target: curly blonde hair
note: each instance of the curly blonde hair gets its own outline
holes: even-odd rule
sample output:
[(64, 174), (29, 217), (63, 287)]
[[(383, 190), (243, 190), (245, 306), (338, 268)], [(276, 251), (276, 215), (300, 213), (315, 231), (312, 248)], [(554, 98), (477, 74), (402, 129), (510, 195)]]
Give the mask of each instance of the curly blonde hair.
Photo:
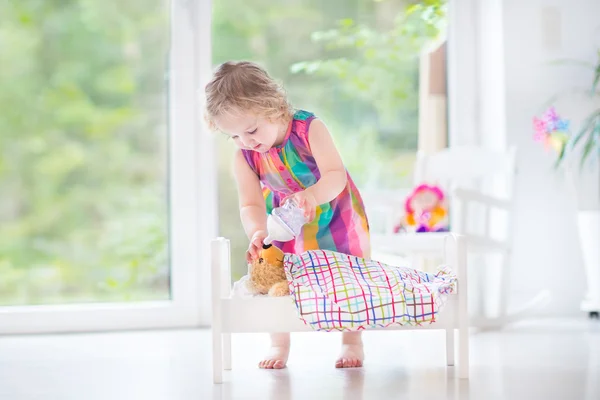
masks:
[(294, 111), (287, 98), (285, 91), (282, 86), (269, 76), (265, 69), (252, 62), (245, 61), (237, 62), (229, 61), (218, 66), (211, 80), (205, 87), (206, 102), (205, 119), (211, 131), (217, 129), (214, 119), (225, 113), (240, 111), (255, 113), (272, 121), (288, 121), (292, 116)]

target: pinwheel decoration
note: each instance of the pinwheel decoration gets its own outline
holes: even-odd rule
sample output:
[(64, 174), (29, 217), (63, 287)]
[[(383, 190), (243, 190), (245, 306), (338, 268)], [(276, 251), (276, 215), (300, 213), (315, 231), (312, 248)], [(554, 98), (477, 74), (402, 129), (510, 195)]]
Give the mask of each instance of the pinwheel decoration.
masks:
[(535, 141), (543, 143), (546, 149), (554, 149), (557, 153), (562, 154), (569, 138), (569, 129), (570, 121), (562, 118), (558, 115), (554, 107), (550, 107), (540, 118), (536, 117), (533, 118), (534, 136)]

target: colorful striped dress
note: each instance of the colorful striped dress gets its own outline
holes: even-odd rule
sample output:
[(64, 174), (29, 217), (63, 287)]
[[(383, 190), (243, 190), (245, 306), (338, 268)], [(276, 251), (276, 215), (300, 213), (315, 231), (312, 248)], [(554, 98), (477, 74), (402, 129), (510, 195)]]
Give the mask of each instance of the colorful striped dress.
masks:
[[(248, 150), (242, 150), (246, 160), (260, 179), (268, 214), (274, 208), (280, 206), (280, 200), (315, 184), (320, 179), (320, 173), (310, 149), (308, 134), (310, 124), (315, 118), (314, 114), (304, 111), (297, 111), (291, 121), (282, 145), (272, 147), (266, 154)], [(350, 175), (347, 172), (347, 184), (341, 193), (330, 202), (317, 207), (315, 220), (305, 225), (300, 235), (294, 240), (283, 243), (273, 243), (287, 253), (299, 254), (308, 250), (330, 250), (355, 256), (370, 258), (369, 226), (362, 198)]]

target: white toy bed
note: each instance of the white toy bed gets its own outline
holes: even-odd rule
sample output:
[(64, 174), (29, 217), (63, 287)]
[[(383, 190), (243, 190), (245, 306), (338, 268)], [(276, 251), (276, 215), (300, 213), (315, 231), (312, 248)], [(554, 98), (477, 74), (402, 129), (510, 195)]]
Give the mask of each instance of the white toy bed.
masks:
[[(282, 297), (253, 296), (247, 293), (240, 281), (232, 287), (231, 283), (230, 252), (229, 240), (222, 238), (213, 239), (211, 259), (213, 356), (213, 379), (215, 383), (222, 383), (223, 369), (231, 370), (231, 333), (284, 332), (314, 331), (313, 329), (300, 319), (294, 302), (290, 296)], [(457, 281), (457, 288), (446, 300), (443, 310), (432, 324), (416, 325), (393, 325), (378, 329), (392, 330), (421, 329), (442, 329), (446, 331), (447, 366), (454, 366), (454, 332), (458, 329), (458, 344), (459, 354), (458, 377), (468, 378), (469, 367), (467, 295), (466, 252), (465, 238), (459, 235), (449, 233), (408, 235), (401, 241), (402, 249), (398, 249), (398, 241), (393, 242), (394, 250), (408, 253), (438, 253), (444, 255), (444, 263), (456, 273)]]

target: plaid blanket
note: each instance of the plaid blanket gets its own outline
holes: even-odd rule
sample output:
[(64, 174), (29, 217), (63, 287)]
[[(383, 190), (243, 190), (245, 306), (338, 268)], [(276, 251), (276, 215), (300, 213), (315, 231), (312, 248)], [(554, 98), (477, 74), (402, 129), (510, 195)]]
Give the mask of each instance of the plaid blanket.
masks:
[(316, 331), (353, 331), (378, 327), (385, 327), (392, 324), (409, 325), (420, 325), (433, 323), (444, 304), (448, 295), (456, 290), (456, 277), (448, 267), (442, 266), (435, 275), (405, 267), (393, 267), (379, 262), (351, 256), (331, 251), (318, 250), (305, 252), (300, 255), (286, 254), (284, 264), (291, 294), (295, 302), (299, 317)]

